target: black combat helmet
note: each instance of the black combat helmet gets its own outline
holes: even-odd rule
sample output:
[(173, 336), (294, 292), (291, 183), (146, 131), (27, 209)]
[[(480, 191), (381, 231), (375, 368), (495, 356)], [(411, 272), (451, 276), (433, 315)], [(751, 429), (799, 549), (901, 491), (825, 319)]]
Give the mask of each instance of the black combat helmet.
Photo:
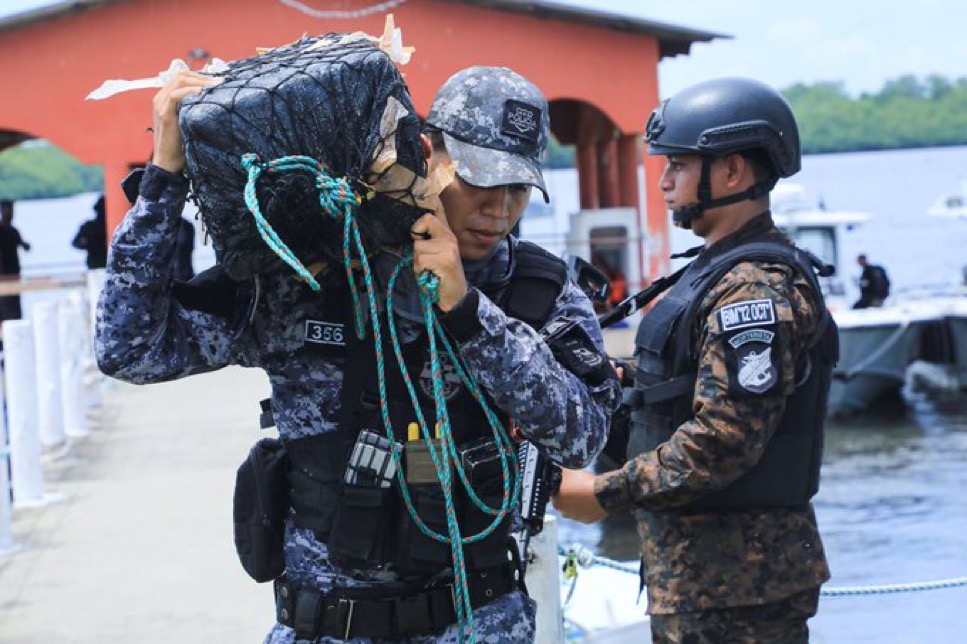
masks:
[(761, 163), (771, 166), (772, 178), (753, 187), (751, 192), (734, 195), (728, 202), (718, 199), (712, 202), (705, 167), (699, 190), (699, 204), (689, 212), (675, 214), (676, 219), (686, 226), (704, 210), (744, 199), (753, 199), (769, 192), (778, 179), (792, 176), (801, 169), (801, 150), (798, 128), (792, 109), (779, 92), (764, 83), (747, 78), (721, 78), (703, 82), (685, 89), (664, 101), (652, 113), (647, 123), (645, 137), (650, 155), (699, 154), (708, 159), (735, 153), (747, 153)]

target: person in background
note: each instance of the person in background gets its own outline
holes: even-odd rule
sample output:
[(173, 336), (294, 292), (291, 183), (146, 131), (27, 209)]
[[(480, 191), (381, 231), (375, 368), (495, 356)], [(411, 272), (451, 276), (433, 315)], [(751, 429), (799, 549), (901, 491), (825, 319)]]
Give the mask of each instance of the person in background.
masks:
[(186, 282), (194, 276), (193, 261), (192, 256), (193, 256), (195, 237), (195, 231), (194, 226), (190, 220), (182, 216), (180, 218), (175, 249), (175, 260), (172, 271), (172, 277), (177, 280)]
[(636, 338), (635, 386), (627, 393), (631, 422), (627, 463), (604, 474), (566, 470), (554, 504), (563, 515), (587, 523), (614, 513), (634, 511), (642, 548), (642, 581), (647, 586), (652, 642), (758, 642), (800, 644), (808, 642), (807, 620), (817, 612), (820, 588), (830, 575), (811, 500), (818, 488), (826, 399), (837, 352), (837, 332), (823, 300), (814, 269), (820, 261), (792, 245), (772, 221), (769, 194), (779, 179), (799, 172), (801, 155), (796, 119), (786, 100), (771, 87), (750, 79), (728, 78), (699, 83), (665, 100), (652, 114), (645, 128), (649, 154), (668, 157), (658, 185), (677, 225), (690, 229), (705, 243), (689, 252), (695, 257), (641, 321)]
[[(12, 281), (19, 280), (21, 269), (19, 255), (19, 248), (29, 251), (31, 247), (21, 236), (19, 232), (12, 224), (14, 213), (14, 206), (12, 201), (3, 199), (0, 203), (0, 273), (5, 281)], [(21, 299), (19, 294), (0, 297), (0, 319), (5, 320), (22, 318)]]
[(890, 281), (886, 271), (882, 266), (870, 264), (865, 253), (857, 256), (857, 264), (861, 267), (862, 271), (859, 279), (860, 297), (854, 304), (852, 309), (861, 309), (875, 307), (882, 307), (885, 300), (890, 294)]
[(79, 228), (72, 242), (73, 247), (87, 252), (86, 266), (90, 269), (105, 268), (107, 255), (107, 235), (105, 215), (105, 205), (104, 196), (100, 195), (93, 207), (95, 215), (92, 219), (85, 221)]

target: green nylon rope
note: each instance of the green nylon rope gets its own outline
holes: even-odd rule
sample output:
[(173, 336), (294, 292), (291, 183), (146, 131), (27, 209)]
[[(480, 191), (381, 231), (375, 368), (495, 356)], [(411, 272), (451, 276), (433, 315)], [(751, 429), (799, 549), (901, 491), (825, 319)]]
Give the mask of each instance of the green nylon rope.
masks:
[[(257, 180), (265, 172), (304, 171), (314, 176), (321, 209), (331, 218), (344, 221), (343, 244), (344, 265), (354, 306), (354, 320), (357, 337), (362, 339), (365, 333), (361, 316), (358, 293), (352, 274), (350, 238), (359, 239), (358, 227), (353, 214), (361, 201), (345, 179), (331, 177), (326, 173), (324, 164), (312, 157), (297, 155), (282, 157), (262, 163), (256, 154), (249, 153), (242, 156), (242, 166), (247, 172), (247, 179), (243, 194), (245, 203), (255, 220), (257, 228), (265, 243), (303, 279), (315, 292), (322, 288), (314, 277), (281, 239), (261, 213), (256, 193)], [(362, 250), (361, 242), (358, 247)]]
[[(487, 404), (478, 385), (467, 373), (454, 353), (434, 313), (433, 305), (438, 299), (438, 277), (424, 272), (419, 279), (421, 308), (423, 312), (430, 346), (432, 380), (437, 414), (437, 425), (442, 454), (438, 454), (431, 440), (430, 429), (424, 417), (404, 361), (393, 315), (392, 297), (396, 279), (404, 267), (411, 265), (412, 259), (407, 251), (395, 268), (387, 286), (387, 313), (393, 348), (418, 421), (422, 436), (443, 488), (449, 538), (434, 531), (425, 524), (414, 507), (406, 484), (400, 484), (407, 510), (425, 536), (450, 545), (459, 595), (458, 612), (469, 616), (465, 630), (473, 642), (472, 614), (462, 545), (483, 539), (493, 532), (517, 501), (520, 489), (518, 477), (512, 480), (513, 494), (509, 494), (508, 483), (511, 478), (507, 465), (508, 453), (516, 474), (516, 451), (503, 446), (511, 444), (499, 421)], [(436, 342), (442, 340), (461, 378), (485, 412), (498, 445), (503, 477), (503, 495), (500, 510), (495, 510), (479, 499), (466, 476), (453, 439), (445, 395), (443, 391), (442, 364)], [(452, 498), (451, 463), (454, 464), (463, 484), (474, 504), (483, 511), (496, 517), (487, 527), (471, 537), (461, 537)], [(386, 421), (386, 427), (392, 427), (392, 422)]]
[[(432, 317), (432, 326), (428, 326), (443, 344), (462, 382), (484, 411), (498, 449), (504, 486), (500, 510), (493, 509), (478, 497), (467, 477), (450, 431), (446, 433), (447, 440), (443, 440), (444, 434), (441, 423), (440, 443), (445, 450), (450, 462), (454, 464), (461, 482), (474, 504), (482, 511), (497, 518), (478, 534), (463, 539), (464, 544), (480, 541), (492, 533), (509, 510), (516, 506), (519, 497), (520, 489), (517, 473), (516, 451), (510, 439), (496, 415), (490, 408), (478, 384), (470, 377), (458, 358), (433, 311), (432, 299), (436, 297), (436, 284), (432, 275), (424, 274), (421, 278), (421, 307), (425, 317), (429, 313)], [(442, 466), (435, 447), (430, 439), (431, 432), (420, 407), (414, 386), (406, 368), (395, 324), (393, 298), (395, 283), (403, 268), (412, 265), (412, 257), (407, 252), (394, 269), (387, 287), (387, 312), (393, 349), (424, 440), (433, 461), (439, 471)], [(432, 539), (449, 544), (449, 539), (436, 533), (422, 522), (415, 511), (410, 513), (424, 534)], [(442, 379), (442, 368), (438, 352), (434, 347), (431, 351), (431, 368), (433, 377)], [(404, 502), (413, 507), (408, 494), (404, 489)], [(441, 402), (434, 400), (439, 409)], [(513, 484), (509, 486), (505, 483), (512, 480)]]
[[(518, 502), (520, 489), (515, 448), (496, 415), (489, 407), (479, 386), (462, 364), (440, 325), (432, 307), (438, 299), (438, 279), (428, 272), (419, 277), (420, 299), (430, 347), (434, 397), (441, 450), (438, 454), (403, 358), (395, 324), (392, 295), (396, 280), (402, 269), (412, 264), (411, 249), (407, 250), (393, 271), (387, 289), (386, 315), (394, 352), (417, 417), (422, 436), (438, 475), (444, 497), (447, 521), (447, 535), (438, 534), (423, 522), (412, 502), (406, 482), (389, 412), (382, 338), (373, 276), (355, 217), (355, 211), (361, 201), (346, 180), (330, 177), (322, 163), (310, 157), (296, 155), (260, 162), (256, 154), (245, 154), (241, 162), (248, 175), (244, 193), (245, 202), (265, 243), (316, 292), (322, 287), (277, 234), (261, 213), (256, 194), (256, 181), (265, 172), (305, 171), (314, 176), (322, 211), (331, 218), (343, 221), (343, 261), (352, 296), (356, 333), (361, 340), (365, 334), (360, 299), (353, 275), (352, 258), (354, 248), (363, 272), (375, 348), (382, 419), (393, 448), (392, 456), (396, 464), (396, 475), (408, 513), (422, 532), (430, 538), (450, 545), (454, 574), (456, 613), (461, 630), (460, 639), (476, 644), (463, 546), (483, 539), (490, 535)], [(503, 481), (502, 503), (499, 509), (493, 509), (477, 496), (467, 477), (453, 439), (443, 386), (441, 355), (437, 345), (439, 339), (463, 383), (483, 409), (498, 447)], [(452, 493), (451, 462), (473, 503), (484, 512), (495, 517), (489, 525), (475, 535), (462, 537), (456, 515)]]

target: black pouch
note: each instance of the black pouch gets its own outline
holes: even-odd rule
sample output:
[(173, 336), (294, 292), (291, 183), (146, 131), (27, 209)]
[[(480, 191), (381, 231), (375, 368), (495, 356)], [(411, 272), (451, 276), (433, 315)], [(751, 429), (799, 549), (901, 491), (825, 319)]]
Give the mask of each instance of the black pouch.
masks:
[(386, 562), (386, 551), (391, 521), (390, 510), (394, 489), (395, 462), (392, 455), (394, 447), (387, 438), (363, 429), (358, 435), (348, 461), (335, 511), (332, 528), (327, 543), (330, 557), (334, 563), (343, 567), (371, 569), (382, 567)]
[(341, 491), (331, 532), (327, 544), (331, 561), (344, 568), (365, 569), (381, 568), (386, 562), (386, 546), (389, 533), (390, 515), (387, 511), (390, 497), (394, 492), (394, 488), (368, 487), (352, 485), (344, 485)]
[[(478, 499), (494, 510), (499, 510), (503, 499), (503, 479), (497, 442), (490, 438), (472, 442), (460, 449), (465, 472)], [(488, 537), (465, 546), (467, 560), (472, 568), (490, 568), (507, 563), (507, 542), (513, 510), (509, 509), (502, 521)], [(460, 517), (461, 532), (465, 538), (480, 533), (494, 521), (495, 516), (484, 511), (471, 499), (462, 485), (454, 486), (461, 498), (459, 505), (463, 508)], [(514, 461), (509, 454), (506, 458), (510, 476), (514, 476)]]
[[(405, 476), (413, 508), (427, 528), (440, 535), (448, 535), (446, 504), (438, 472), (427, 443), (421, 440), (410, 440), (404, 446), (405, 464)], [(395, 536), (392, 551), (392, 561), (395, 568), (405, 574), (434, 574), (447, 567), (451, 560), (450, 548), (448, 544), (436, 540), (426, 535), (412, 517), (408, 508), (401, 503), (397, 514)], [(435, 449), (442, 450), (440, 442), (435, 440)]]
[(279, 439), (263, 438), (252, 447), (248, 456), (238, 469), (233, 504), (234, 538), (237, 553), (244, 569), (255, 581), (262, 583), (279, 577), (285, 570), (283, 542), (285, 529), (285, 518), (289, 508), (288, 476), (289, 462), (283, 443)]
[[(433, 574), (447, 567), (451, 561), (449, 545), (436, 540), (424, 534), (415, 522), (406, 508), (402, 503), (398, 513), (396, 534), (392, 551), (392, 560), (395, 568), (401, 572), (409, 574)], [(410, 498), (417, 513), (426, 526), (438, 534), (448, 535), (445, 502), (442, 489), (437, 485), (410, 485)]]

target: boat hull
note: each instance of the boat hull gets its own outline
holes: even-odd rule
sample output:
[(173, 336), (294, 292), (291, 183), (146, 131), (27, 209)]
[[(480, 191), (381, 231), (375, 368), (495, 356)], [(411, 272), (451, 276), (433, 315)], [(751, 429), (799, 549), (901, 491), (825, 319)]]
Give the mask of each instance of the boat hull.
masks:
[(926, 322), (903, 316), (898, 317), (885, 310), (863, 310), (845, 312), (835, 318), (839, 327), (840, 358), (835, 370), (828, 403), (827, 416), (834, 418), (848, 417), (874, 409), (877, 405), (900, 400), (908, 367), (918, 356)]

